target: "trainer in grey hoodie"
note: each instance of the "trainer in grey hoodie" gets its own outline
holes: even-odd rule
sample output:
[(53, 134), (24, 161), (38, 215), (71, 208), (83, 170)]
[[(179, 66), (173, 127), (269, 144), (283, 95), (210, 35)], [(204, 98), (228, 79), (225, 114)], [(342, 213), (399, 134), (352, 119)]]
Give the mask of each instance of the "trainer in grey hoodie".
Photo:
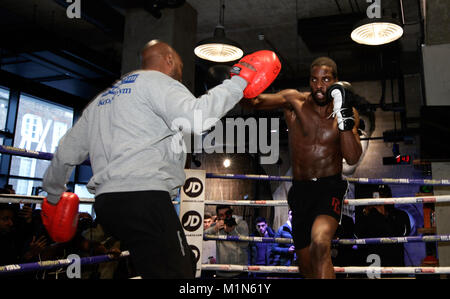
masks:
[[(174, 120), (182, 118), (189, 121), (194, 129), (194, 110), (202, 111), (202, 119), (215, 118), (220, 119), (240, 101), (247, 83), (242, 77), (235, 76), (210, 90), (207, 94), (197, 98), (181, 83), (160, 72), (151, 70), (145, 71), (140, 70), (125, 75), (110, 88), (100, 94), (88, 105), (75, 125), (62, 137), (51, 163), (44, 176), (43, 188), (48, 194), (47, 200), (55, 205), (59, 200), (60, 196), (66, 189), (65, 185), (68, 181), (74, 167), (89, 158), (93, 174), (87, 186), (89, 192), (97, 196), (103, 193), (131, 191), (158, 190), (168, 191), (172, 198), (177, 196), (178, 188), (184, 184), (185, 178), (184, 166), (186, 159), (186, 152), (174, 151), (172, 143), (177, 140), (174, 136), (185, 129), (174, 125)], [(209, 129), (203, 126), (203, 130)]]

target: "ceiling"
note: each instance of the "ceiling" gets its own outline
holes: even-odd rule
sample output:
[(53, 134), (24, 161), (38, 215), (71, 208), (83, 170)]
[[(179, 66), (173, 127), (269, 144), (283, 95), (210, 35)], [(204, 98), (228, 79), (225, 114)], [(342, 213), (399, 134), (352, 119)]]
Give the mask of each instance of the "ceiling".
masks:
[[(0, 85), (18, 86), (30, 92), (37, 91), (52, 100), (71, 106), (83, 107), (93, 96), (120, 76), (125, 9), (140, 7), (147, 10), (153, 18), (158, 18), (168, 10), (187, 3), (197, 10), (197, 40), (211, 37), (220, 17), (220, 0), (80, 0), (83, 18), (74, 22), (67, 18), (66, 8), (70, 3), (64, 0), (2, 0), (0, 4), (1, 45), (0, 60)], [(355, 22), (365, 16), (369, 3), (365, 0), (225, 0), (224, 24), (227, 37), (237, 41), (247, 53), (263, 49), (271, 49), (277, 53), (283, 65), (282, 72), (271, 89), (306, 86), (309, 73), (309, 65), (315, 57), (327, 55), (335, 59), (345, 80), (357, 80), (380, 79), (392, 70), (386, 67), (386, 61), (396, 60), (404, 73), (420, 73), (418, 46), (422, 38), (420, 29), (418, 0), (383, 1), (383, 15), (401, 17), (400, 1), (403, 5), (403, 17), (406, 23), (404, 35), (400, 41), (384, 47), (371, 47), (359, 45), (350, 40), (349, 33)]]

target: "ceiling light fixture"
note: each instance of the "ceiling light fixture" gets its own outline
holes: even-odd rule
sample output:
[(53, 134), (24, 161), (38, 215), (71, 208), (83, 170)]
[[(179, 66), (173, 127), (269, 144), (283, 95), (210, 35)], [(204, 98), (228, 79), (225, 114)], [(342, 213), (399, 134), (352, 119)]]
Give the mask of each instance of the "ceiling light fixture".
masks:
[(205, 39), (199, 42), (197, 46), (194, 50), (195, 55), (199, 58), (215, 62), (227, 62), (234, 61), (239, 59), (243, 56), (243, 52), (239, 44), (233, 40), (229, 39), (225, 36), (224, 19), (224, 8), (225, 10), (224, 0), (221, 0), (220, 14), (220, 18), (219, 23), (216, 27), (214, 31), (214, 37)]
[(400, 38), (403, 34), (403, 28), (398, 22), (393, 19), (373, 18), (375, 19), (366, 19), (361, 21), (357, 23), (351, 34), (351, 39), (360, 44), (375, 46), (390, 43)]

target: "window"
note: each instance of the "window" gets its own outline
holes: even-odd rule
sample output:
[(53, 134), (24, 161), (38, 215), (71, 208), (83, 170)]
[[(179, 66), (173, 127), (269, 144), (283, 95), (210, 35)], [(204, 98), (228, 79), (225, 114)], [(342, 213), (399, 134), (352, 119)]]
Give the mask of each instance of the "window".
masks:
[[(16, 123), (14, 142), (13, 146), (19, 148), (36, 151), (54, 153), (61, 137), (72, 127), (73, 119), (73, 109), (50, 103), (37, 98), (22, 94), (20, 97)], [(10, 175), (14, 177), (9, 180), (17, 194), (26, 195), (31, 195), (34, 187), (41, 184), (41, 180), (28, 180), (25, 178), (38, 178), (42, 179), (45, 172), (51, 161), (15, 156), (13, 156), (11, 160)]]
[[(6, 126), (7, 115), (9, 102), (9, 90), (8, 90), (4, 88), (0, 87), (0, 130), (4, 131)], [(0, 144), (4, 145), (3, 144), (3, 136), (0, 135)]]
[(4, 88), (0, 87), (0, 130), (5, 130), (6, 124), (7, 116), (9, 101), (9, 90), (8, 90)]
[[(83, 198), (94, 198), (94, 195), (90, 193), (89, 192), (86, 187), (86, 185), (80, 184), (75, 184), (75, 192), (80, 199)], [(95, 220), (95, 215), (93, 207), (93, 204), (87, 203), (80, 203), (79, 208), (79, 212), (84, 212), (89, 213)]]

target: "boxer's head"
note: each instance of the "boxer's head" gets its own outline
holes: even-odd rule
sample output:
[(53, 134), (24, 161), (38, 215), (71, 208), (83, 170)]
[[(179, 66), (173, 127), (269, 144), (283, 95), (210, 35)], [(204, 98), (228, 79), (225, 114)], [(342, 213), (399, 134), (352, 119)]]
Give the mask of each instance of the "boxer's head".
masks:
[(326, 106), (330, 101), (326, 95), (326, 91), (329, 86), (338, 81), (337, 71), (337, 67), (335, 62), (331, 59), (327, 57), (319, 57), (312, 62), (310, 69), (310, 84), (311, 94), (314, 101), (317, 105), (322, 106)]
[(167, 75), (180, 82), (182, 81), (182, 77), (183, 63), (181, 58), (179, 55), (171, 46), (164, 42), (157, 40), (153, 40), (148, 42), (141, 51), (141, 60), (142, 68), (146, 70), (156, 70), (161, 72)]

